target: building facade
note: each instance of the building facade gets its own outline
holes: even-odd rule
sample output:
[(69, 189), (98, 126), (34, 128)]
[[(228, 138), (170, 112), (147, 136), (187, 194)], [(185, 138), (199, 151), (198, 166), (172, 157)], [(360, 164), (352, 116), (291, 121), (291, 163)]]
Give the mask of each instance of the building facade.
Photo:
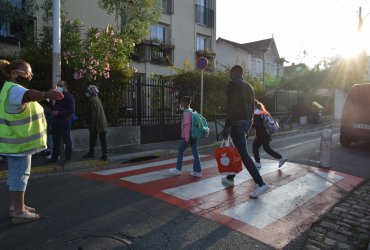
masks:
[[(143, 43), (136, 46), (136, 51), (132, 58), (132, 65), (137, 69), (137, 73), (147, 78), (152, 74), (163, 75), (171, 75), (175, 73), (172, 66), (181, 67), (185, 62), (189, 63), (195, 67), (197, 58), (201, 56), (207, 56), (210, 62), (210, 68), (214, 68), (214, 61), (216, 41), (216, 0), (160, 0), (159, 2), (162, 13), (158, 23), (151, 25), (149, 33)], [(108, 24), (119, 30), (119, 26), (120, 22), (119, 18), (108, 14), (98, 6), (98, 0), (81, 1), (69, 0), (64, 0), (62, 7), (64, 12), (69, 20), (79, 19), (84, 25), (84, 29), (91, 27), (105, 28)], [(6, 50), (18, 50), (18, 42), (14, 37), (16, 31), (11, 29), (11, 24), (3, 25), (0, 30), (0, 42), (3, 48), (7, 46)], [(34, 28), (36, 37), (40, 34), (43, 24), (41, 8), (33, 18), (32, 27)], [(20, 9), (26, 0), (12, 0)], [(44, 1), (39, 0), (39, 5)]]
[(221, 38), (218, 38), (216, 42), (216, 68), (220, 70), (238, 64), (244, 67), (246, 73), (252, 77), (259, 78), (262, 82), (267, 75), (272, 77), (281, 76), (284, 74), (283, 63), (279, 62), (280, 57), (276, 46), (274, 38), (241, 44)]
[(197, 0), (193, 1), (173, 0), (161, 0), (162, 14), (158, 23), (152, 25), (149, 36), (143, 43), (136, 46), (136, 52), (133, 58), (133, 65), (144, 77), (149, 77), (151, 73), (155, 73), (159, 75), (171, 75), (175, 73), (173, 66), (182, 67), (186, 61), (195, 67), (197, 58), (204, 55), (207, 56), (210, 62), (210, 67), (213, 67), (216, 36), (215, 20), (216, 4), (216, 0)]

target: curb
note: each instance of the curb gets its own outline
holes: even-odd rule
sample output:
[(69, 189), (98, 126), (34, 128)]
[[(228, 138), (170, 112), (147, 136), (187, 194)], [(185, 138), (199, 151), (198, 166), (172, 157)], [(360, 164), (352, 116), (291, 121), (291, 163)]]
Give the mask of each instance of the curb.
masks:
[[(66, 165), (56, 164), (51, 164), (44, 166), (38, 166), (31, 169), (31, 174), (46, 174), (65, 171), (78, 170), (102, 167), (115, 162), (133, 159), (133, 158), (137, 158), (150, 155), (161, 156), (170, 150), (149, 150), (151, 151), (146, 151), (135, 153), (125, 154), (121, 155), (117, 155), (110, 157), (108, 161), (104, 161), (95, 159), (87, 160), (82, 160), (72, 161)], [(7, 176), (8, 171), (3, 169), (0, 173), (0, 180), (5, 180)]]

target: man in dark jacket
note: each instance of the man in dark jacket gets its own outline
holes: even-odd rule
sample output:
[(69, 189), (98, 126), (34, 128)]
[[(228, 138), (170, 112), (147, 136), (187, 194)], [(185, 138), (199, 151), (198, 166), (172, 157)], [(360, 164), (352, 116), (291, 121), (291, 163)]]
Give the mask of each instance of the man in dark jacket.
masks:
[(56, 101), (54, 105), (51, 109), (52, 120), (51, 125), (53, 145), (52, 157), (47, 162), (57, 162), (60, 155), (61, 139), (65, 145), (65, 157), (63, 161), (63, 165), (67, 163), (71, 160), (72, 154), (72, 143), (70, 134), (71, 126), (71, 116), (75, 111), (75, 100), (73, 95), (69, 93), (68, 88), (68, 83), (62, 80), (57, 83), (57, 90), (63, 93), (64, 99)]
[[(266, 192), (269, 188), (267, 184), (265, 184), (247, 150), (246, 143), (246, 137), (250, 128), (251, 128), (254, 109), (254, 91), (251, 85), (243, 79), (243, 68), (239, 65), (234, 65), (231, 70), (231, 81), (228, 86), (227, 91), (227, 117), (224, 129), (222, 133), (225, 140), (229, 135), (229, 129), (232, 140), (240, 155), (243, 163), (252, 177), (257, 186), (255, 190), (250, 195), (251, 198), (256, 198)], [(229, 186), (234, 186), (234, 179), (235, 175), (227, 175), (229, 176), (221, 178), (223, 183)]]
[(89, 85), (86, 91), (86, 95), (89, 99), (88, 110), (89, 117), (89, 121), (90, 143), (89, 152), (82, 157), (85, 158), (90, 158), (94, 157), (94, 149), (96, 142), (98, 134), (99, 136), (100, 142), (102, 150), (102, 155), (100, 159), (106, 161), (107, 159), (107, 147), (106, 136), (108, 125), (105, 114), (103, 106), (98, 96), (99, 90), (95, 85)]

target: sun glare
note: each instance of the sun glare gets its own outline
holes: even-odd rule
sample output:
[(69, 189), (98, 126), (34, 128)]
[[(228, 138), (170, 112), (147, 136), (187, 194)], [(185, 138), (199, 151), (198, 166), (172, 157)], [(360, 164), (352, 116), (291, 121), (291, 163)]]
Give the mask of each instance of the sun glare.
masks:
[(357, 57), (360, 53), (365, 52), (369, 53), (370, 52), (369, 47), (369, 39), (367, 36), (370, 34), (364, 32), (360, 33), (356, 31), (351, 34), (347, 34), (349, 35), (339, 43), (338, 44), (336, 48), (336, 51), (338, 55), (345, 58), (350, 59)]
[(336, 49), (337, 55), (349, 59), (357, 57), (360, 53), (364, 51), (366, 47), (365, 46), (362, 41), (361, 37), (357, 34), (353, 35), (349, 35), (346, 39), (344, 39), (339, 43), (337, 48)]

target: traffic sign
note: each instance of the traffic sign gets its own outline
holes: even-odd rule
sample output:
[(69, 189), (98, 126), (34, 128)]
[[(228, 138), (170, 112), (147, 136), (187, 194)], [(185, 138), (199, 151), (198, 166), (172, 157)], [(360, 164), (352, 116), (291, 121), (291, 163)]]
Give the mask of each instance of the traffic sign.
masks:
[(197, 60), (196, 64), (198, 69), (203, 70), (207, 68), (208, 64), (208, 59), (204, 57), (199, 57)]

